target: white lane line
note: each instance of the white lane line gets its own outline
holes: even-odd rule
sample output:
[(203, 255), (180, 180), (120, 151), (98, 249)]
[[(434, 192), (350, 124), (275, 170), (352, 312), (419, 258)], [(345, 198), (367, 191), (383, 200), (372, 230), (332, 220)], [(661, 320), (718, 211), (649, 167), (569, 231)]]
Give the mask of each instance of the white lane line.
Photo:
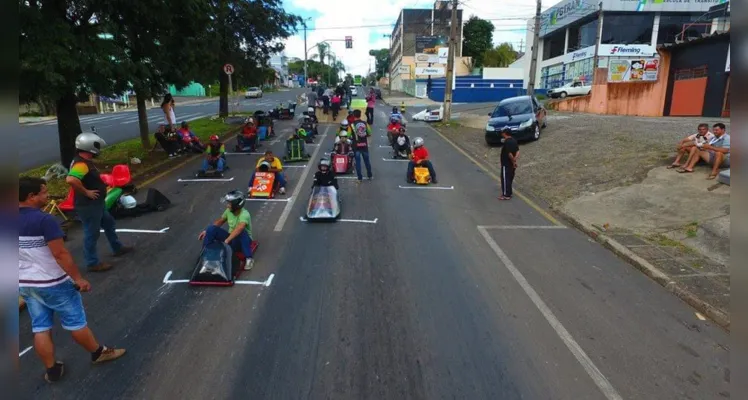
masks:
[(187, 279), (181, 279), (179, 280), (169, 280), (162, 282), (166, 284), (181, 283), (188, 283), (191, 281)]
[(235, 177), (230, 177), (232, 178), (208, 178), (186, 179), (178, 179), (178, 182), (226, 182), (233, 181)]
[(170, 269), (165, 275), (162, 281), (163, 283), (167, 283), (172, 275), (173, 272)]
[[(282, 167), (285, 169), (286, 168), (305, 168), (308, 166), (304, 165), (286, 165)], [(313, 159), (317, 152), (316, 150), (312, 155), (310, 159), (310, 160)]]
[(411, 160), (403, 159), (394, 159), (382, 158), (383, 161), (390, 162), (408, 162)]
[(454, 186), (447, 187), (439, 186), (428, 186), (424, 185), (414, 186), (405, 186), (399, 185), (398, 187), (401, 189), (421, 189), (442, 190), (453, 190)]
[[(274, 229), (275, 232), (281, 232), (294, 204), (294, 200), (298, 197), (302, 187), (307, 187), (305, 182), (311, 170), (310, 168), (305, 168), (292, 194), (291, 201), (288, 202), (283, 211)], [(310, 157), (310, 161), (315, 160), (322, 146), (317, 146)], [(320, 144), (324, 142), (330, 129), (330, 124), (325, 129), (323, 138)]]
[[(334, 221), (341, 222), (360, 223), (375, 224), (378, 222), (378, 218), (373, 219), (375, 220), (354, 219), (337, 219)], [(303, 217), (299, 217), (300, 221), (305, 222), (309, 222), (308, 218)]]
[(622, 400), (622, 398), (611, 384), (553, 313), (544, 302), (538, 294), (490, 235), (486, 229), (481, 227), (477, 227), (478, 230), (494, 252), (521, 287), (567, 347), (608, 400)]
[(519, 225), (489, 225), (487, 226), (478, 226), (479, 228), (488, 229), (506, 230), (529, 229), (567, 229), (567, 226), (553, 225), (527, 226)]
[[(120, 233), (141, 233), (158, 234), (162, 234), (169, 230), (169, 227), (159, 230), (151, 230), (129, 229), (115, 229), (115, 232)], [(102, 230), (101, 228), (100, 232), (104, 232), (103, 228)]]
[[(268, 287), (271, 284), (275, 274), (271, 274), (267, 280), (263, 281), (241, 280), (237, 280), (233, 282), (236, 284), (251, 285), (255, 285)], [(187, 279), (171, 280), (170, 278), (174, 272), (168, 271), (163, 278), (162, 283), (166, 284), (181, 283), (188, 283), (191, 281)], [(24, 350), (20, 355), (22, 355), (31, 348)]]
[(271, 274), (265, 282), (264, 286), (268, 287), (270, 286), (274, 278), (274, 274)]
[(237, 280), (233, 282), (236, 284), (253, 285), (258, 285), (267, 286), (265, 285), (267, 281), (255, 281), (241, 280)]
[(262, 152), (227, 152), (224, 154), (229, 155), (263, 155), (266, 153)]
[(383, 145), (379, 145), (379, 148), (386, 148), (390, 149), (393, 147), (391, 146)]
[(346, 176), (336, 176), (336, 180), (337, 179), (351, 180), (358, 179), (357, 176), (348, 175)]
[(254, 201), (273, 202), (290, 202), (291, 198), (282, 199), (270, 198), (246, 198), (247, 201)]
[(28, 347), (19, 353), (19, 358), (21, 357), (30, 351), (34, 347), (30, 346)]

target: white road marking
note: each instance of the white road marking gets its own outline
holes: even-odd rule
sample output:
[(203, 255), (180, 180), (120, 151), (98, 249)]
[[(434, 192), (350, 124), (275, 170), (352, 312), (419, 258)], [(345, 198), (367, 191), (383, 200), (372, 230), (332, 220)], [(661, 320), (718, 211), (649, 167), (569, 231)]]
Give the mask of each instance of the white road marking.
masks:
[(165, 275), (162, 282), (165, 283), (167, 283), (168, 282), (170, 277), (171, 277), (173, 273), (172, 271), (168, 271)]
[(411, 160), (403, 159), (394, 159), (382, 158), (383, 161), (390, 162), (407, 162)]
[(695, 314), (698, 319), (702, 321), (705, 321), (706, 319), (701, 313), (697, 312)]
[(357, 176), (349, 175), (345, 176), (336, 176), (336, 179), (352, 180), (356, 180), (358, 179)]
[[(163, 229), (159, 230), (151, 230), (129, 229), (116, 229), (114, 230), (118, 233), (143, 233), (162, 234), (169, 230), (169, 227)], [(103, 228), (102, 230), (101, 228), (100, 232), (104, 232)]]
[(424, 185), (412, 186), (405, 186), (399, 185), (398, 187), (401, 189), (422, 189), (443, 190), (453, 190), (454, 186), (447, 187), (437, 186)]
[[(286, 165), (282, 167), (285, 169), (286, 168), (305, 168), (308, 166), (304, 165)], [(310, 160), (314, 158), (314, 156), (316, 156), (317, 151), (314, 151), (312, 155), (310, 159)]]
[(28, 347), (19, 353), (19, 358), (21, 357), (30, 351), (34, 347), (30, 346)]
[(254, 201), (273, 202), (290, 202), (292, 198), (291, 197), (289, 198), (282, 199), (272, 198), (246, 198), (247, 201)]
[(383, 145), (379, 145), (379, 148), (386, 148), (391, 149), (392, 147), (393, 146)]
[(270, 286), (274, 278), (274, 274), (271, 274), (265, 282), (265, 286), (268, 287)]
[(186, 179), (178, 179), (178, 182), (226, 182), (233, 181), (235, 177), (230, 177), (232, 178), (208, 178)]
[(478, 226), (479, 228), (488, 229), (486, 230), (493, 229), (497, 229), (502, 230), (506, 229), (510, 230), (523, 229), (567, 229), (567, 226), (555, 225), (548, 225), (532, 226), (510, 225), (490, 225), (488, 226)]
[[(303, 187), (307, 187), (305, 182), (311, 170), (310, 168), (305, 168), (292, 194), (291, 201), (288, 202), (283, 211), (274, 229), (275, 232), (281, 232), (294, 204), (294, 200), (299, 194)], [(315, 160), (322, 146), (317, 146), (310, 157), (310, 161)], [(325, 140), (330, 128), (329, 124), (325, 129), (323, 138), (320, 144)]]
[(191, 281), (187, 279), (182, 279), (180, 280), (169, 280), (162, 282), (166, 284), (181, 283), (188, 283)]
[[(375, 220), (354, 219), (337, 219), (334, 221), (340, 222), (361, 223), (375, 224), (378, 222), (378, 218), (373, 219)], [(300, 217), (300, 221), (305, 222), (309, 222), (307, 218), (303, 217)]]
[[(237, 280), (233, 282), (236, 284), (253, 285), (259, 285), (263, 286), (268, 287), (270, 286), (274, 277), (274, 274), (271, 274), (266, 281)], [(179, 283), (188, 283), (191, 281), (187, 279), (175, 280), (171, 280), (170, 278), (174, 272), (168, 271), (163, 278), (162, 283), (166, 284)], [(25, 354), (30, 348), (30, 347), (23, 352), (18, 356)]]
[(236, 284), (253, 285), (258, 285), (267, 286), (265, 285), (267, 281), (253, 281), (241, 280), (237, 280), (233, 282)]
[(224, 154), (229, 155), (263, 155), (266, 153), (262, 152), (227, 152)]
[(494, 252), (547, 321), (570, 351), (592, 379), (608, 400), (622, 400), (622, 398), (616, 390), (557, 318), (544, 302), (538, 294), (490, 235), (487, 229), (479, 226), (478, 230)]

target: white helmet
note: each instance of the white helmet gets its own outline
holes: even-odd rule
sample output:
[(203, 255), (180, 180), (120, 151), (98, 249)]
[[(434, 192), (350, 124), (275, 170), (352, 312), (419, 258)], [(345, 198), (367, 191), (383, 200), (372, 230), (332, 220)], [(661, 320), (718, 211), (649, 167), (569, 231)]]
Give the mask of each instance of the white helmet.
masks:
[(125, 209), (132, 209), (136, 207), (137, 206), (137, 202), (135, 198), (133, 196), (129, 195), (125, 195), (120, 197), (119, 202)]
[(348, 136), (348, 131), (346, 130), (340, 130), (339, 135), (339, 136), (344, 138)]
[(420, 137), (416, 137), (413, 142), (413, 147), (416, 148), (420, 147), (424, 145), (424, 139)]
[(341, 126), (344, 127), (348, 127), (349, 124), (347, 119), (345, 119), (341, 122)]
[(100, 137), (97, 134), (89, 132), (79, 134), (76, 138), (75, 143), (76, 150), (85, 151), (95, 155), (98, 155), (103, 147), (106, 146), (106, 142)]
[(314, 113), (315, 111), (314, 107), (308, 107), (307, 111), (310, 113)]

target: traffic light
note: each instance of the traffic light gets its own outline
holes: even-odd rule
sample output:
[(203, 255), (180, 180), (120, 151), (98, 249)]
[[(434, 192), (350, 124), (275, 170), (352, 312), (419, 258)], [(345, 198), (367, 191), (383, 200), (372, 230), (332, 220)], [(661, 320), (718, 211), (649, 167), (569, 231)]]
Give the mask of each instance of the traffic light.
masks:
[(348, 49), (352, 49), (352, 45), (353, 41), (351, 36), (346, 36), (345, 39), (345, 48)]

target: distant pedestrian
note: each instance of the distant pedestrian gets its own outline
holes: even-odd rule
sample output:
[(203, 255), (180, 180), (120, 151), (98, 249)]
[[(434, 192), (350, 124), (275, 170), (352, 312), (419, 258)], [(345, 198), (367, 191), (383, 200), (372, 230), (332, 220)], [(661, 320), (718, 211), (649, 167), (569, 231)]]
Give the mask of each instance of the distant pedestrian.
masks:
[(334, 94), (331, 101), (332, 111), (332, 118), (335, 122), (340, 111), (342, 98), (338, 93)]
[(517, 162), (519, 155), (519, 147), (517, 141), (512, 137), (510, 128), (504, 127), (501, 132), (503, 140), (500, 159), (501, 163), (501, 196), (497, 199), (502, 200), (510, 200), (512, 196), (512, 186), (515, 173), (517, 166)]
[(21, 177), (19, 181), (19, 291), (26, 304), (31, 320), (31, 326), (34, 337), (34, 349), (46, 368), (44, 379), (51, 383), (60, 380), (65, 372), (64, 363), (56, 360), (51, 331), (56, 313), (64, 330), (69, 331), (76, 343), (89, 352), (93, 363), (100, 363), (116, 359), (124, 355), (125, 349), (112, 348), (99, 344), (88, 326), (80, 292), (88, 292), (91, 288), (90, 282), (84, 279), (64, 243), (64, 234), (55, 218), (41, 210), (48, 202), (48, 194), (45, 180), (39, 178)]
[(355, 167), (359, 184), (363, 178), (362, 173), (361, 160), (363, 157), (363, 161), (366, 167), (367, 173), (369, 179), (373, 178), (369, 154), (369, 150), (368, 139), (371, 135), (371, 127), (361, 119), (361, 111), (357, 109), (353, 113), (355, 119), (352, 125), (354, 154), (355, 156)]
[(376, 95), (373, 88), (370, 88), (369, 94), (366, 97), (367, 106), (366, 111), (366, 117), (368, 125), (373, 125), (374, 119), (374, 110), (376, 103)]
[(133, 251), (133, 247), (125, 246), (120, 242), (115, 229), (115, 220), (106, 208), (105, 200), (107, 192), (107, 184), (103, 182), (98, 169), (92, 161), (106, 144), (103, 139), (93, 133), (80, 133), (75, 141), (77, 154), (73, 160), (66, 181), (75, 192), (74, 201), (74, 208), (83, 225), (84, 242), (83, 247), (86, 265), (89, 272), (99, 272), (111, 269), (112, 265), (108, 263), (102, 262), (98, 259), (97, 243), (100, 236), (100, 229), (103, 229), (107, 238), (111, 249), (115, 256), (120, 256)]
[(169, 130), (174, 130), (176, 127), (176, 119), (174, 110), (175, 108), (175, 102), (171, 94), (167, 93), (164, 97), (161, 104), (161, 108), (165, 115), (166, 123), (170, 128)]
[(316, 91), (312, 87), (311, 91), (306, 94), (307, 100), (307, 106), (310, 107), (317, 107), (317, 101), (318, 97)]

